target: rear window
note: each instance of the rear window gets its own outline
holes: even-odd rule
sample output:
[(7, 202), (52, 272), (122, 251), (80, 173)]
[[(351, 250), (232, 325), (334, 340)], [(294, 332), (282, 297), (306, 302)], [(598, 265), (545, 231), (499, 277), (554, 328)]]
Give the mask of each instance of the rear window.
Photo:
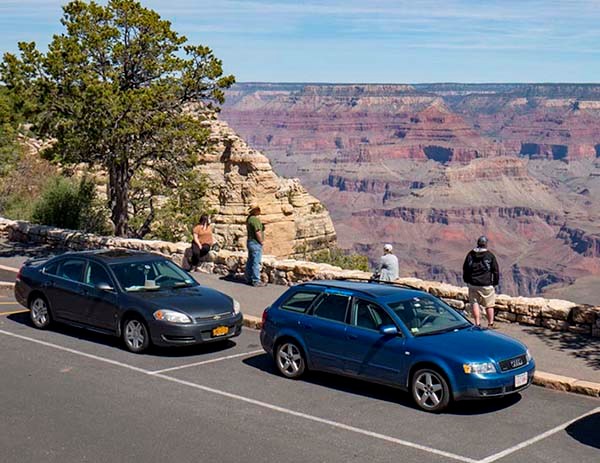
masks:
[(319, 293), (313, 292), (300, 291), (294, 293), (291, 297), (281, 304), (281, 309), (292, 311), (294, 312), (305, 313)]

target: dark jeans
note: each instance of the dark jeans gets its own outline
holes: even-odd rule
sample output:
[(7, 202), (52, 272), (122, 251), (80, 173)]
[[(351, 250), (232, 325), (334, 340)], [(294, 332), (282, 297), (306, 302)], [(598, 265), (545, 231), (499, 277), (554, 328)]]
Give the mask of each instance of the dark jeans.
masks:
[(192, 248), (191, 265), (193, 266), (197, 266), (201, 258), (208, 254), (210, 250), (210, 245), (206, 244), (203, 244), (201, 248), (195, 243), (197, 242), (192, 242)]

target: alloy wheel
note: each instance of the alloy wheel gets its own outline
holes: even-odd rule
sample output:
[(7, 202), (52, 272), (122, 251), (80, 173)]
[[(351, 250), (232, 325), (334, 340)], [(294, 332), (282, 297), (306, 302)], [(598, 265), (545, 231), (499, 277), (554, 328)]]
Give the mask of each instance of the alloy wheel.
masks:
[(299, 347), (292, 342), (285, 342), (277, 350), (276, 360), (279, 371), (284, 375), (291, 378), (297, 378), (305, 371), (305, 361), (302, 353)]
[(50, 316), (47, 304), (43, 298), (38, 297), (31, 303), (30, 310), (30, 317), (34, 325), (38, 328), (45, 328), (49, 325), (50, 321)]

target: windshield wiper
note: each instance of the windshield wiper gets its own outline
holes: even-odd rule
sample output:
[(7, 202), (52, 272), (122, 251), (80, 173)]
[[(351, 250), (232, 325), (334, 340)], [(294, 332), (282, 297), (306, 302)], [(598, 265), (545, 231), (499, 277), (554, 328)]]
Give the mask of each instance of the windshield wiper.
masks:
[(462, 325), (458, 326), (452, 327), (447, 328), (424, 333), (420, 333), (416, 335), (417, 337), (426, 336), (445, 333), (460, 330), (458, 329), (463, 329), (469, 326), (470, 325)]
[(174, 283), (173, 288), (177, 288), (188, 287), (193, 286), (193, 283), (189, 282), (188, 282), (182, 281), (184, 282), (178, 282)]

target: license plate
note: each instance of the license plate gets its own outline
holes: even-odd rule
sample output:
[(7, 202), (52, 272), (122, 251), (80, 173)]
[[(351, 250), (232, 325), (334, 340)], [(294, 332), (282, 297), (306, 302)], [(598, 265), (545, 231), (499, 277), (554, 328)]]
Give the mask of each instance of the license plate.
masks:
[(221, 326), (214, 328), (212, 331), (212, 336), (215, 337), (222, 336), (228, 334), (229, 330), (229, 327), (225, 326)]
[(527, 384), (528, 379), (528, 375), (527, 372), (525, 372), (515, 376), (514, 381), (515, 379), (515, 387), (520, 387)]

